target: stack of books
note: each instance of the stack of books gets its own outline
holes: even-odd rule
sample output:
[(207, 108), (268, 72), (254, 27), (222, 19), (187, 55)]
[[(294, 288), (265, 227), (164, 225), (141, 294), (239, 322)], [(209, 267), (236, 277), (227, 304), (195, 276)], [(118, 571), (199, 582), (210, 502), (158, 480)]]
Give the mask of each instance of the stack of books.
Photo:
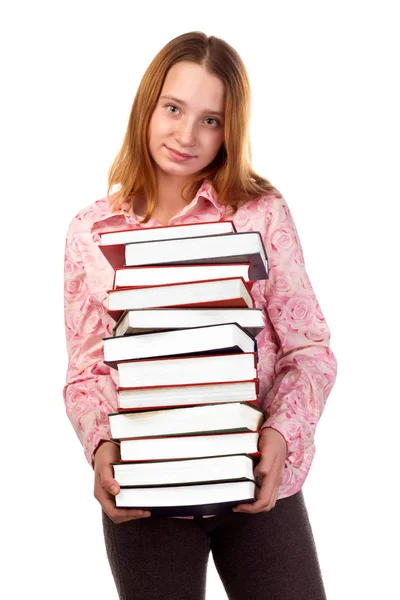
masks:
[(112, 337), (104, 338), (104, 362), (119, 372), (118, 412), (109, 415), (112, 438), (120, 442), (121, 461), (113, 464), (115, 477), (121, 488), (116, 500), (116, 507), (132, 507), (150, 510), (154, 516), (175, 516), (219, 514), (242, 502), (253, 502), (255, 497), (254, 462), (258, 457), (258, 435), (265, 416), (258, 407), (257, 350), (255, 337), (265, 326), (262, 310), (255, 308), (251, 290), (254, 280), (268, 278), (268, 263), (260, 232), (237, 232), (232, 221), (225, 221), (102, 233), (100, 248), (115, 270), (113, 288), (108, 291), (108, 311), (117, 322)]

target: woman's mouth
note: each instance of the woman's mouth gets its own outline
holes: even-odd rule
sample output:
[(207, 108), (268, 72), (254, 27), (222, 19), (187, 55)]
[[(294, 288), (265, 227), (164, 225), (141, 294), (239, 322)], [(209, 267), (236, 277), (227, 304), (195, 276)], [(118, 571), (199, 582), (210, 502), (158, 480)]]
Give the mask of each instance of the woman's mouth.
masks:
[(182, 162), (188, 161), (189, 159), (194, 158), (194, 156), (186, 154), (181, 153), (166, 146), (165, 146), (168, 151), (169, 154), (175, 161)]

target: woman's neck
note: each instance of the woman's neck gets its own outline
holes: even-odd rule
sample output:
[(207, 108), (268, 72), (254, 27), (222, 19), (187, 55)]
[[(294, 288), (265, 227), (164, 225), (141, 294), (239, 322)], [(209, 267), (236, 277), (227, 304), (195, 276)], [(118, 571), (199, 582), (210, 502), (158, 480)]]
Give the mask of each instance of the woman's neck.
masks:
[(157, 181), (157, 197), (156, 204), (160, 211), (168, 213), (172, 211), (177, 212), (183, 208), (187, 204), (182, 198), (182, 192), (184, 185), (189, 182), (181, 177), (176, 177), (168, 176), (164, 173), (159, 171), (156, 173)]
[[(181, 195), (184, 183), (181, 178), (164, 177), (157, 174), (157, 191), (156, 204), (152, 216), (163, 224), (167, 224), (171, 217), (180, 212), (188, 203), (183, 199)], [(135, 213), (141, 216), (145, 214), (147, 206), (145, 196), (137, 197)]]

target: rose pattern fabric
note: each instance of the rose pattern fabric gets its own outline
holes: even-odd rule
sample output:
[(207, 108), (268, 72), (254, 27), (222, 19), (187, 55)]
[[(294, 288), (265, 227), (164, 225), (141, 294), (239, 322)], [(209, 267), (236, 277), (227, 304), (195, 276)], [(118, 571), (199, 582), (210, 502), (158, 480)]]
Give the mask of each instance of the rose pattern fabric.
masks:
[[(336, 360), (329, 346), (330, 333), (306, 272), (301, 244), (287, 203), (277, 189), (256, 200), (247, 202), (231, 218), (230, 209), (219, 204), (211, 183), (206, 179), (190, 204), (170, 220), (170, 225), (232, 219), (238, 231), (260, 231), (266, 248), (270, 270), (269, 279), (254, 282), (252, 293), (257, 308), (262, 308), (266, 325), (257, 337), (258, 351), (258, 375), (260, 382), (259, 404), (266, 417), (263, 427), (273, 427), (283, 435), (288, 445), (288, 455), (278, 498), (289, 496), (300, 490), (309, 472), (315, 452), (314, 433), (336, 376)], [(101, 440), (110, 438), (108, 413), (115, 412), (117, 407), (118, 372), (103, 363), (103, 337), (111, 336), (115, 321), (107, 314), (107, 291), (112, 288), (114, 272), (98, 247), (101, 232), (162, 226), (155, 218), (145, 224), (125, 206), (111, 214), (107, 198), (102, 198), (79, 212), (69, 225), (65, 249), (65, 319), (68, 365), (63, 393), (67, 414), (83, 446), (87, 460), (92, 466), (94, 451)]]

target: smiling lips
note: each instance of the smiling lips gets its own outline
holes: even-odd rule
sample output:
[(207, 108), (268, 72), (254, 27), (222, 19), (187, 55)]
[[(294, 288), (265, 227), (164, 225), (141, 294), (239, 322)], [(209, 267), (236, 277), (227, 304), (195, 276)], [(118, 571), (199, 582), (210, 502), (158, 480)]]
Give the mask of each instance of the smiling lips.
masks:
[(190, 158), (193, 158), (194, 156), (188, 154), (184, 154), (170, 148), (166, 146), (167, 149), (170, 153), (173, 158), (180, 160), (186, 160)]

